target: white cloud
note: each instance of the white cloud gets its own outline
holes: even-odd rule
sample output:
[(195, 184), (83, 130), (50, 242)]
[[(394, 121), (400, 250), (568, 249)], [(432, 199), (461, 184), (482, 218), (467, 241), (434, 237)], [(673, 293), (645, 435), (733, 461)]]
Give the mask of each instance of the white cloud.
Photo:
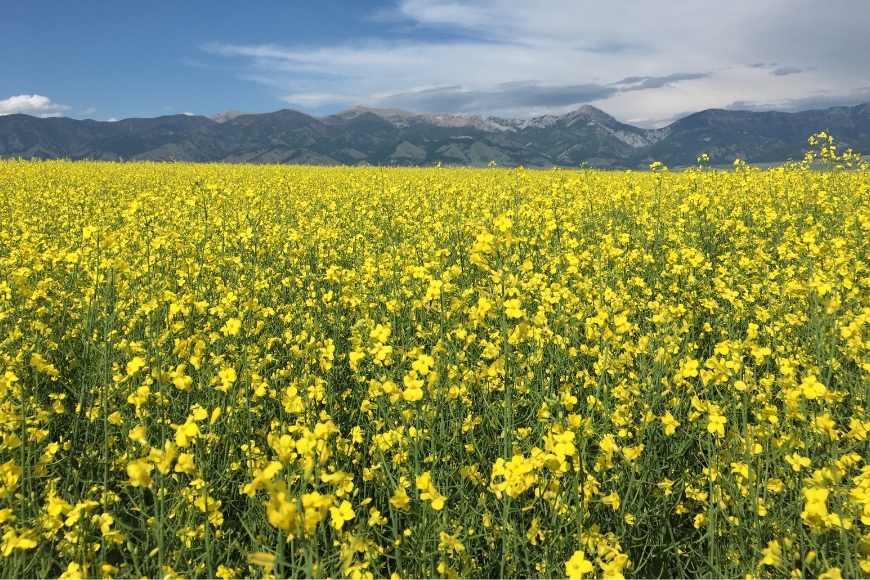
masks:
[(117, 122), (117, 119), (113, 117), (108, 119), (107, 118), (107, 122)]
[(366, 105), (385, 108), (395, 106), (416, 111), (484, 111), (506, 115), (530, 116), (572, 110), (585, 103), (606, 100), (620, 93), (665, 87), (684, 81), (706, 77), (708, 74), (676, 74), (663, 77), (644, 77), (607, 85), (591, 83), (575, 85), (558, 85), (529, 82), (504, 83), (487, 88), (481, 88), (470, 85), (441, 85), (412, 87), (404, 91), (375, 93), (353, 96), (342, 93), (300, 93), (284, 96), (280, 99), (294, 106), (317, 108), (329, 105), (348, 106), (362, 100)]
[(63, 115), (63, 111), (69, 110), (70, 106), (54, 103), (47, 97), (39, 95), (17, 95), (4, 100), (0, 100), (0, 115), (19, 114), (26, 114), (45, 118), (48, 117), (59, 117)]
[[(622, 119), (643, 118), (647, 127), (660, 124), (682, 112), (726, 106), (737, 101), (799, 103), (824, 89), (830, 99), (851, 99), (870, 75), (870, 60), (855, 56), (870, 53), (870, 35), (866, 35), (866, 22), (870, 21), (870, 1), (846, 0), (820, 8), (815, 0), (736, 0), (721, 4), (678, 0), (644, 2), (619, 0), (593, 6), (574, 0), (539, 0), (534, 3), (498, 0), (400, 0), (394, 9), (375, 15), (402, 40), (364, 39), (322, 46), (212, 44), (202, 47), (205, 51), (241, 62), (244, 78), (272, 87), (282, 100), (301, 107), (360, 105), (406, 107), (423, 113), (439, 110), (520, 116), (562, 112), (588, 102)], [(826, 39), (835, 33), (836, 43)]]
[(195, 113), (191, 112), (184, 112), (183, 115), (188, 116), (195, 116)]
[(358, 97), (349, 95), (342, 93), (297, 93), (280, 97), (280, 100), (292, 105), (308, 108), (318, 108), (327, 105), (344, 105), (352, 102)]
[(865, 86), (843, 93), (835, 93), (831, 91), (823, 90), (816, 91), (809, 95), (799, 98), (776, 99), (767, 101), (736, 101), (728, 105), (726, 109), (741, 110), (768, 111), (772, 110), (785, 111), (795, 111), (815, 109), (824, 109), (837, 106), (853, 106), (858, 104), (870, 102), (870, 86)]

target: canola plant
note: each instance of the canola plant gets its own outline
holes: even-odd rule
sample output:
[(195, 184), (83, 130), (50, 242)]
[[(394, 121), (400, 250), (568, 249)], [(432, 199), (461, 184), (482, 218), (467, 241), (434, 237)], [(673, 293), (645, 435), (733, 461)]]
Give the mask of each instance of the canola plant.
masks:
[(734, 169), (636, 172), (281, 167), (140, 163), (0, 161), (0, 574), (4, 577), (658, 577), (854, 577), (870, 575), (870, 442), (870, 174), (857, 157), (837, 152), (822, 134), (820, 171), (802, 162), (760, 172), (738, 162)]

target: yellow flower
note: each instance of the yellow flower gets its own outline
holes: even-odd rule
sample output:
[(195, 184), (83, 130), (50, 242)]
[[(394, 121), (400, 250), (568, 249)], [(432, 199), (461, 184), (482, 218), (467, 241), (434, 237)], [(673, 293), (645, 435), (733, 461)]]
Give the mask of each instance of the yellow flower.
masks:
[(181, 448), (187, 448), (197, 437), (202, 435), (197, 424), (194, 422), (193, 417), (188, 417), (187, 421), (176, 429), (175, 436), (175, 443)]
[(658, 488), (664, 490), (664, 496), (668, 496), (672, 495), (673, 491), (672, 492), (672, 487), (675, 482), (666, 477), (664, 481), (656, 484)]
[(143, 385), (137, 389), (136, 393), (129, 395), (127, 399), (128, 403), (135, 405), (137, 412), (140, 407), (148, 402), (150, 395), (150, 389), (147, 385)]
[(373, 527), (386, 524), (388, 522), (387, 518), (382, 516), (381, 512), (376, 508), (372, 507), (369, 511), (370, 517), (368, 521), (368, 526)]
[(193, 378), (185, 374), (186, 364), (179, 364), (173, 373), (172, 382), (176, 388), (185, 391), (190, 390), (193, 382)]
[(782, 547), (779, 541), (775, 540), (771, 540), (768, 544), (768, 546), (762, 550), (764, 557), (762, 561), (764, 564), (776, 567), (780, 567), (784, 565), (784, 563)]
[(131, 377), (137, 376), (140, 372), (146, 365), (145, 361), (142, 357), (136, 356), (129, 361), (126, 366), (127, 375)]
[(421, 491), (420, 499), (424, 501), (428, 501), (433, 509), (437, 511), (443, 509), (446, 498), (438, 492), (431, 480), (431, 472), (428, 471), (416, 477), (416, 485), (418, 490)]
[(153, 483), (150, 474), (154, 467), (153, 465), (145, 460), (141, 459), (140, 460), (129, 462), (126, 468), (130, 484), (135, 487), (141, 487), (150, 488)]
[(608, 495), (601, 499), (602, 503), (611, 507), (615, 511), (619, 510), (620, 504), (620, 497), (617, 492), (613, 491)]
[(707, 428), (708, 432), (717, 436), (715, 437), (722, 437), (725, 435), (725, 431), (724, 427), (727, 420), (725, 417), (711, 410), (709, 417)]
[(190, 475), (195, 475), (199, 472), (194, 464), (194, 458), (193, 454), (181, 453), (178, 458), (174, 471), (180, 473), (184, 473)]
[(246, 558), (247, 563), (263, 567), (266, 575), (270, 574), (277, 560), (275, 555), (258, 551), (257, 553), (249, 553)]
[(574, 455), (576, 448), (573, 442), (575, 437), (574, 431), (567, 430), (562, 433), (551, 435), (553, 436), (548, 436), (547, 445), (548, 450), (551, 451), (559, 457), (562, 462), (566, 456)]
[(515, 298), (504, 301), (505, 314), (506, 314), (508, 318), (523, 318), (525, 315), (525, 311), (521, 307), (521, 299)]
[(287, 489), (282, 486), (278, 486), (270, 492), (268, 501), (263, 504), (266, 506), (267, 518), (270, 524), (287, 532), (293, 533), (296, 530), (298, 517), (297, 510), (297, 504), (296, 499), (288, 498)]
[(577, 550), (565, 564), (567, 577), (572, 580), (577, 580), (594, 571), (594, 567), (593, 563), (586, 559), (583, 550)]
[(385, 325), (379, 323), (370, 331), (369, 335), (373, 342), (385, 344), (389, 338), (392, 330), (391, 326), (389, 324)]
[(607, 579), (624, 580), (624, 576), (622, 573), (622, 569), (629, 566), (631, 564), (628, 560), (628, 556), (624, 554), (618, 554), (609, 562), (603, 565), (602, 566), (602, 578)]
[(220, 382), (220, 386), (216, 387), (216, 390), (226, 392), (230, 389), (237, 379), (237, 375), (235, 370), (232, 366), (221, 370), (218, 374), (218, 378)]
[(406, 388), (403, 393), (404, 400), (411, 402), (421, 400), (423, 397), (423, 392), (422, 387), (424, 383), (423, 379), (418, 379), (418, 375), (416, 371), (412, 370), (404, 377), (403, 382)]
[(808, 400), (813, 400), (825, 394), (827, 390), (824, 384), (818, 382), (814, 375), (808, 375), (803, 380), (800, 386), (801, 391)]
[(165, 441), (163, 450), (152, 448), (147, 459), (149, 461), (154, 463), (160, 473), (165, 474), (169, 473), (171, 463), (175, 457), (177, 447), (175, 443), (171, 441)]
[(66, 579), (71, 580), (79, 580), (84, 578), (82, 568), (79, 564), (74, 562), (70, 562), (67, 567), (66, 571), (62, 573), (59, 577), (59, 579), (64, 580)]
[[(801, 513), (801, 517), (806, 525), (814, 529), (822, 527), (826, 527), (833, 524), (839, 526), (840, 522), (839, 517), (835, 514), (829, 514), (827, 508), (826, 502), (829, 495), (829, 490), (821, 488), (805, 488), (802, 490), (806, 499), (806, 503), (804, 509)], [(837, 518), (833, 522), (832, 518)]]
[(226, 336), (235, 336), (239, 334), (242, 325), (241, 321), (237, 318), (229, 318), (226, 322), (222, 328), (221, 327), (221, 332)]
[(2, 536), (2, 552), (4, 557), (8, 557), (14, 549), (26, 550), (36, 548), (37, 542), (30, 531), (26, 530), (20, 535), (13, 529), (9, 528)]
[(665, 434), (669, 436), (673, 435), (680, 424), (673, 416), (670, 411), (666, 411), (665, 415), (661, 417), (661, 421), (665, 429)]
[(254, 479), (243, 487), (241, 492), (253, 498), (257, 491), (261, 489), (268, 489), (273, 478), (280, 472), (283, 467), (282, 463), (274, 460), (262, 469), (254, 469)]
[(404, 488), (405, 487), (399, 486), (395, 491), (393, 495), (389, 500), (391, 504), (398, 509), (408, 511), (409, 509), (410, 498)]
[(345, 500), (337, 507), (330, 507), (330, 513), (333, 527), (338, 530), (342, 528), (345, 522), (349, 521), (355, 518), (355, 514), (350, 503)]
[(531, 461), (521, 455), (514, 455), (509, 462), (505, 462), (502, 458), (498, 458), (493, 466), (491, 476), (494, 482), (496, 477), (502, 477), (505, 479), (501, 483), (493, 483), (492, 487), (499, 495), (503, 490), (511, 497), (517, 497), (530, 488), (536, 480), (535, 469)]
[(412, 364), (412, 369), (417, 372), (421, 376), (426, 376), (429, 372), (430, 368), (434, 366), (435, 362), (433, 357), (424, 354), (420, 354), (416, 360)]
[(128, 431), (128, 436), (131, 441), (137, 442), (141, 444), (146, 444), (146, 428), (144, 425), (140, 425)]
[(802, 468), (810, 466), (811, 462), (810, 458), (801, 456), (796, 451), (791, 455), (786, 455), (785, 457), (786, 461), (790, 464), (794, 471), (799, 472)]
[(699, 361), (692, 359), (688, 359), (683, 366), (681, 373), (681, 376), (684, 378), (697, 377), (699, 373), (698, 371), (699, 365)]
[(638, 458), (641, 454), (645, 448), (645, 444), (640, 444), (633, 447), (623, 447), (623, 454), (628, 461), (632, 461)]
[(618, 450), (619, 448), (612, 434), (606, 434), (602, 439), (599, 445), (602, 450), (607, 454), (611, 454)]
[(450, 535), (443, 531), (439, 533), (439, 542), (438, 549), (446, 552), (451, 555), (458, 554), (465, 551), (465, 545), (454, 535)]
[(352, 370), (356, 371), (358, 367), (359, 362), (365, 357), (365, 352), (362, 350), (354, 350), (348, 353), (349, 364)]

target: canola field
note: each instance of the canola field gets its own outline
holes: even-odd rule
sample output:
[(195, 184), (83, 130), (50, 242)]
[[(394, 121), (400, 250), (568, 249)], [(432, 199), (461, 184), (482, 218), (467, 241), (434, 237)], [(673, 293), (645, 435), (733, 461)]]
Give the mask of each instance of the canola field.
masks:
[(833, 150), (822, 137), (823, 171), (799, 163), (760, 172), (738, 163), (734, 169), (634, 172), (282, 167), (139, 163), (0, 161), (0, 576), (5, 577), (805, 577), (867, 577), (870, 571), (870, 179), (866, 164)]

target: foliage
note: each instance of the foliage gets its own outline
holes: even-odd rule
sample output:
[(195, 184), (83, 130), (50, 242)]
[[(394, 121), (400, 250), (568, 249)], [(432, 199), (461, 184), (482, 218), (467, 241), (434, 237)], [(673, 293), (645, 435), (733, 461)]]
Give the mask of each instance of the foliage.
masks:
[(734, 171), (633, 172), (272, 167), (0, 161), (0, 573), (3, 577), (160, 576), (538, 577), (870, 575), (870, 342), (870, 177), (828, 146), (826, 172), (793, 165), (762, 172), (738, 164)]

